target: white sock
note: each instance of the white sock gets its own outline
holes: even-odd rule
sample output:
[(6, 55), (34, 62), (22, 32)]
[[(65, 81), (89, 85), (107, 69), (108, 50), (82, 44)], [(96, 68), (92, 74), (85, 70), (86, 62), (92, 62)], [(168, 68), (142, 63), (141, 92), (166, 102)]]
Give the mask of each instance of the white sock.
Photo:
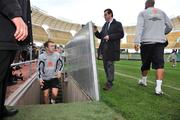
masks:
[(145, 79), (147, 79), (147, 76), (142, 76), (143, 81)]
[(147, 80), (147, 76), (142, 76), (142, 80), (145, 84)]
[(162, 80), (156, 80), (156, 87), (161, 90)]

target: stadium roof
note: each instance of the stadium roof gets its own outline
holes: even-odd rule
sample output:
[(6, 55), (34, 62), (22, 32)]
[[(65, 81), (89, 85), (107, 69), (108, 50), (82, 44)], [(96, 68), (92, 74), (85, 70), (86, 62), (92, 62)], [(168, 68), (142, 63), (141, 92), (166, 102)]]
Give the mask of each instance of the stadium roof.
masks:
[(58, 19), (50, 15), (49, 15), (44, 11), (34, 6), (32, 8), (32, 23), (35, 25), (41, 26), (43, 25), (47, 25), (49, 28), (62, 31), (68, 32), (75, 31), (79, 31), (81, 29), (81, 25), (79, 24), (67, 22), (68, 21)]

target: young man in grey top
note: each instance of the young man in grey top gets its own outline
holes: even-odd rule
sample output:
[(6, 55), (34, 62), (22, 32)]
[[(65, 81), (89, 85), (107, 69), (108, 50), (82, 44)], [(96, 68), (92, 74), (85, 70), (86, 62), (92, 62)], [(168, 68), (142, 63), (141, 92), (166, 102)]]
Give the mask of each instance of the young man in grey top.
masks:
[(171, 21), (163, 11), (157, 8), (154, 8), (155, 1), (153, 0), (147, 0), (145, 4), (145, 10), (141, 12), (140, 13), (138, 17), (136, 34), (135, 41), (134, 40), (135, 46), (135, 50), (138, 51), (140, 46), (141, 57), (142, 63), (141, 69), (142, 73), (142, 79), (139, 80), (139, 84), (145, 86), (147, 86), (147, 79), (148, 71), (150, 70), (151, 62), (152, 64), (152, 68), (156, 70), (156, 85), (155, 92), (157, 95), (161, 95), (163, 93), (161, 88), (162, 82), (164, 75), (164, 50), (166, 42), (166, 33), (167, 35), (171, 31), (173, 27)]
[(45, 46), (46, 51), (39, 56), (38, 65), (38, 77), (41, 88), (43, 91), (44, 99), (44, 103), (46, 104), (50, 103), (49, 98), (49, 90), (52, 89), (52, 100), (54, 101), (56, 98), (58, 93), (59, 81), (58, 79), (61, 78), (61, 74), (63, 69), (64, 64), (62, 59), (59, 53), (57, 52), (55, 52), (55, 46), (54, 42), (50, 41), (48, 41), (44, 43), (44, 48)]

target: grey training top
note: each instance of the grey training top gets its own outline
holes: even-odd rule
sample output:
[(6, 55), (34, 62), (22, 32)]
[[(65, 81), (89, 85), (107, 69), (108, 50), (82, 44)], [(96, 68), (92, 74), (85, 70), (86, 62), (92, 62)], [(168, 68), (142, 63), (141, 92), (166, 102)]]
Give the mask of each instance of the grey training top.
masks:
[(167, 15), (162, 11), (159, 9), (152, 7), (149, 8), (139, 13), (138, 19), (136, 29), (136, 36), (134, 42), (136, 44), (144, 43), (145, 44), (163, 43), (165, 43), (166, 39), (166, 37), (165, 35), (169, 33), (172, 29), (173, 27), (171, 22)]
[(63, 70), (64, 64), (62, 59), (59, 53), (55, 52), (52, 54), (48, 54), (45, 52), (39, 56), (38, 65), (38, 79), (41, 80), (39, 79), (45, 80), (49, 80), (53, 78), (55, 78), (56, 73)]

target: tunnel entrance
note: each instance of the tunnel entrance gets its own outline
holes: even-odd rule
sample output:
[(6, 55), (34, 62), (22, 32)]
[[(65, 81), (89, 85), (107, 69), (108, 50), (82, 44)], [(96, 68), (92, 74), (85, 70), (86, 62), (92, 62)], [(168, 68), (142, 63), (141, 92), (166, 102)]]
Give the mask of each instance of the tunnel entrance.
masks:
[[(65, 47), (65, 55), (66, 59), (65, 66), (65, 70), (67, 74), (64, 75), (63, 79), (61, 79), (59, 87), (59, 92), (57, 100), (57, 103), (68, 102), (91, 101), (89, 100), (99, 101), (99, 95), (98, 80), (96, 62), (96, 54), (95, 47), (93, 30), (93, 26), (92, 22), (90, 22), (86, 24), (88, 25), (83, 26), (83, 27), (73, 38)], [(6, 105), (22, 105), (41, 104), (42, 102), (42, 92), (36, 76), (37, 76), (37, 73), (34, 73), (23, 85), (19, 87), (19, 89), (15, 91), (12, 95), (8, 97), (6, 101)]]

